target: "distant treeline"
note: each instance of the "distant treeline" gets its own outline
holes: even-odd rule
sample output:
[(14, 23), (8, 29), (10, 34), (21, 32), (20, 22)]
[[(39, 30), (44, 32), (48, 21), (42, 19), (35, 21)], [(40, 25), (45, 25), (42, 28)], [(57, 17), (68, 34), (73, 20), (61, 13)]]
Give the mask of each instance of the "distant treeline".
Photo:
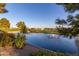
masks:
[(53, 34), (57, 34), (57, 32), (56, 28), (42, 28), (44, 29), (38, 28), (30, 28), (29, 30), (28, 28), (29, 32), (34, 33), (48, 33)]

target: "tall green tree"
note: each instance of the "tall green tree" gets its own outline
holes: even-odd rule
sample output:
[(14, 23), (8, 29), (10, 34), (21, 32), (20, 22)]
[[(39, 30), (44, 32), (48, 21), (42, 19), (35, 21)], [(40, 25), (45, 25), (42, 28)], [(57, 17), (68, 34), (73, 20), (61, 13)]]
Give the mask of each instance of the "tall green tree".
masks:
[(10, 24), (9, 20), (8, 20), (5, 18), (1, 18), (0, 21), (0, 28), (10, 29), (8, 28), (10, 28)]
[(22, 33), (26, 33), (27, 32), (27, 28), (24, 22), (22, 21), (21, 21), (16, 24), (18, 28), (19, 28)]
[(5, 18), (1, 18), (0, 21), (0, 30), (4, 30), (5, 31), (9, 29), (10, 28), (10, 24), (9, 20), (8, 20)]
[[(79, 33), (79, 14), (77, 14), (74, 16), (70, 15), (67, 17), (68, 18), (63, 20), (67, 22), (67, 27), (68, 25), (67, 29), (65, 26), (64, 29), (65, 30), (61, 30), (59, 29), (63, 29), (63, 27), (59, 28), (58, 26), (57, 28), (59, 33), (61, 34), (61, 33), (65, 35), (70, 37), (75, 36), (77, 36)], [(71, 13), (73, 13), (79, 10), (79, 4), (77, 3), (66, 3), (68, 4), (64, 3), (62, 4), (57, 4), (63, 6), (66, 12)], [(57, 22), (56, 24), (58, 24)], [(56, 21), (57, 21), (57, 20), (56, 19)], [(64, 23), (64, 22), (63, 21), (63, 23)], [(70, 27), (69, 28), (69, 26), (70, 26)]]

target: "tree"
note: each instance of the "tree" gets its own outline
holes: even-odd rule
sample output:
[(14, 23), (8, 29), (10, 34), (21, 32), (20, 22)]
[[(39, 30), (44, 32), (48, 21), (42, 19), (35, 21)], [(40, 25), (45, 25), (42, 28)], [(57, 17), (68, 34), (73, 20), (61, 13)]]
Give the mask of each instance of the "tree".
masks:
[(56, 24), (57, 24), (63, 27), (63, 25), (67, 24), (67, 22), (63, 19), (56, 19)]
[(61, 3), (57, 4), (63, 6), (66, 12), (72, 13), (78, 10), (79, 10), (79, 3)]
[(16, 24), (18, 28), (19, 28), (22, 33), (26, 33), (27, 31), (27, 29), (25, 23), (22, 21), (21, 21)]
[[(62, 34), (62, 33), (66, 36), (70, 36), (68, 37), (77, 36), (79, 33), (78, 34), (79, 31), (79, 14), (74, 15), (76, 16), (69, 15), (66, 20), (63, 20), (67, 22), (67, 26), (70, 26), (70, 28), (66, 28), (64, 27), (64, 30), (60, 30), (63, 29), (63, 27), (59, 28), (58, 26), (57, 29), (60, 34)], [(64, 6), (65, 11), (70, 13), (74, 13), (74, 12), (79, 10), (79, 4), (75, 3), (76, 4), (70, 3), (66, 4), (64, 3), (62, 4), (58, 4)], [(56, 24), (57, 24), (57, 23), (56, 22)]]
[[(7, 28), (5, 27), (9, 28), (10, 27), (10, 23), (9, 22), (6, 18), (2, 18), (0, 21), (0, 28), (4, 28), (2, 27)], [(4, 13), (8, 12), (5, 8), (6, 4), (4, 3), (0, 3), (0, 13)]]
[[(2, 18), (0, 21), (0, 27), (6, 27), (4, 26), (10, 27), (10, 23), (9, 22), (6, 18)], [(8, 12), (5, 8), (6, 4), (4, 3), (0, 3), (0, 13), (4, 13)], [(8, 24), (5, 24), (6, 23)], [(3, 24), (4, 24), (4, 25), (3, 26)]]
[(6, 3), (5, 5), (5, 3), (0, 3), (0, 13), (4, 13), (8, 12), (5, 8)]
[(10, 29), (8, 28), (10, 28), (10, 24), (9, 20), (8, 20), (5, 18), (1, 18), (0, 21), (0, 28)]

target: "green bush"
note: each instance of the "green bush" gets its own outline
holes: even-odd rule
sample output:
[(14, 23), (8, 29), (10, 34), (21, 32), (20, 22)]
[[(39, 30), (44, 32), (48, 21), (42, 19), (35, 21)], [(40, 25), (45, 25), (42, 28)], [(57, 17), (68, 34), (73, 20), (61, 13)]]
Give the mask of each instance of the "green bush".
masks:
[(25, 44), (25, 36), (23, 35), (18, 34), (17, 38), (15, 40), (15, 44), (14, 44), (16, 48), (23, 48)]
[(13, 42), (14, 44), (13, 40), (9, 35), (9, 34), (3, 32), (0, 36), (2, 36), (0, 40), (0, 46), (5, 46), (6, 45), (13, 46)]
[(6, 45), (11, 46), (18, 48), (23, 48), (26, 42), (25, 39), (26, 39), (24, 34), (20, 33), (17, 35), (17, 38), (15, 38), (15, 35), (3, 32), (3, 33), (0, 34), (0, 38), (1, 36), (0, 40), (0, 44), (1, 48), (3, 46), (8, 46)]

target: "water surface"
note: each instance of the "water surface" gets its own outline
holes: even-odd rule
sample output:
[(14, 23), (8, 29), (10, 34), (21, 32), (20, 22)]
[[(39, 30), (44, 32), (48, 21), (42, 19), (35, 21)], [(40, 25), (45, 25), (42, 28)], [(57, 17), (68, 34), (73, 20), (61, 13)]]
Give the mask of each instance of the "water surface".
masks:
[(43, 48), (53, 51), (58, 51), (68, 53), (77, 53), (78, 51), (78, 47), (77, 47), (75, 42), (75, 38), (70, 39), (68, 38), (67, 37), (54, 35), (54, 37), (52, 34), (48, 34), (36, 33), (30, 33), (32, 34), (28, 34), (26, 35), (27, 39), (27, 42), (30, 44), (34, 45), (34, 46)]

